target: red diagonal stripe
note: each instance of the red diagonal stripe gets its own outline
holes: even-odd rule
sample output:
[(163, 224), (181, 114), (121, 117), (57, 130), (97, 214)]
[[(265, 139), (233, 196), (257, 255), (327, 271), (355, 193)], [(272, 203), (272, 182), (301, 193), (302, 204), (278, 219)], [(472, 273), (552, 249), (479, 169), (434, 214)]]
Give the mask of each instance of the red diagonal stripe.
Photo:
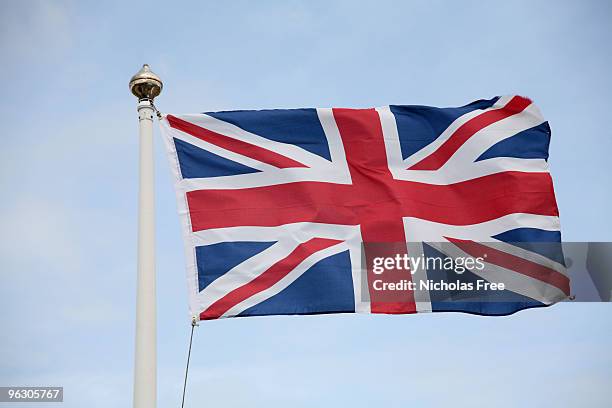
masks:
[(409, 168), (409, 170), (436, 170), (443, 166), (458, 149), (471, 137), (477, 132), (490, 125), (501, 120), (521, 112), (532, 103), (529, 99), (519, 96), (514, 96), (503, 108), (487, 111), (471, 119), (462, 125), (434, 152)]
[(256, 145), (252, 144), (220, 134), (204, 128), (192, 123), (176, 117), (172, 115), (167, 115), (167, 120), (171, 127), (227, 150), (259, 161), (280, 168), (285, 168), (308, 167), (308, 166), (284, 156)]
[(299, 245), (286, 257), (275, 264), (256, 278), (240, 287), (230, 292), (215, 302), (200, 314), (200, 319), (204, 320), (209, 319), (215, 319), (220, 317), (234, 306), (256, 294), (271, 287), (287, 275), (303, 261), (311, 255), (317, 252), (342, 242), (338, 240), (319, 238), (314, 238)]
[(558, 271), (517, 256), (473, 241), (444, 237), (456, 245), (465, 252), (474, 257), (484, 256), (486, 253), (486, 262), (505, 268), (541, 281), (556, 287), (568, 296), (570, 291), (569, 278)]

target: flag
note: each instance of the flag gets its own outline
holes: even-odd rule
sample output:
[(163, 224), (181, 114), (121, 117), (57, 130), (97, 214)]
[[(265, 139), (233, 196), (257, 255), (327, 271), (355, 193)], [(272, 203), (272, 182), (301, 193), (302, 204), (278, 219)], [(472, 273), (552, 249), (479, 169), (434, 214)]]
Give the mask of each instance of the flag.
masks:
[[(174, 178), (186, 250), (190, 314), (199, 319), (267, 315), (338, 313), (403, 313), (457, 311), (487, 315), (506, 315), (525, 308), (548, 305), (569, 296), (569, 281), (560, 252), (539, 248), (537, 244), (561, 242), (558, 211), (548, 167), (549, 126), (531, 100), (520, 96), (504, 96), (452, 108), (405, 105), (393, 105), (368, 109), (331, 108), (229, 111), (165, 116), (160, 124)], [(458, 257), (481, 259), (483, 270), (473, 267), (450, 274), (439, 263), (417, 268), (413, 262), (407, 267), (392, 266), (382, 275), (371, 266), (379, 259), (451, 258), (456, 266)], [(383, 283), (393, 283), (393, 289), (377, 290)], [(502, 284), (496, 290), (480, 283)], [(457, 284), (460, 289), (449, 288), (447, 283)]]

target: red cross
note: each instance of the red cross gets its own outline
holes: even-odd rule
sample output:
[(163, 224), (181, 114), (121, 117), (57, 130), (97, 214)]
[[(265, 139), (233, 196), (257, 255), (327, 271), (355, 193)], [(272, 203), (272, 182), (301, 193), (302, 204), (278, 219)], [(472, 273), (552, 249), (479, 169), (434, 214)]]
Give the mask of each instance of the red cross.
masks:
[[(186, 193), (193, 231), (236, 226), (276, 226), (298, 222), (315, 222), (348, 225), (359, 225), (364, 243), (406, 243), (406, 238), (402, 218), (410, 216), (453, 225), (465, 225), (483, 222), (513, 213), (529, 213), (547, 215), (558, 215), (550, 175), (545, 173), (504, 172), (450, 185), (435, 185), (394, 179), (389, 170), (379, 115), (375, 109), (332, 109), (341, 136), (351, 177), (352, 184), (341, 184), (307, 181), (240, 189), (199, 190)], [(218, 317), (234, 305), (259, 291), (271, 286), (289, 272), (288, 268), (310, 254), (334, 244), (338, 241), (317, 238), (307, 242), (264, 274), (264, 278), (231, 293), (200, 316), (204, 319)], [(224, 148), (282, 168), (305, 166), (269, 150), (230, 138), (169, 115), (168, 120), (172, 127)], [(379, 293), (370, 289), (371, 309), (373, 313), (415, 313), (414, 299), (411, 292)], [(514, 106), (503, 115), (481, 118), (482, 114), (468, 122), (460, 133), (464, 141), (486, 125), (518, 112)], [(385, 272), (386, 280), (411, 279), (410, 273), (404, 270)], [(366, 261), (369, 266), (373, 256), (386, 256), (379, 251), (368, 251), (366, 245)], [(457, 149), (456, 141), (451, 141), (442, 154), (442, 160), (447, 159), (448, 152)], [(399, 253), (404, 245), (389, 245), (388, 252), (392, 255)], [(435, 158), (424, 162), (421, 166), (435, 168)], [(372, 272), (368, 271), (369, 288), (373, 277)]]

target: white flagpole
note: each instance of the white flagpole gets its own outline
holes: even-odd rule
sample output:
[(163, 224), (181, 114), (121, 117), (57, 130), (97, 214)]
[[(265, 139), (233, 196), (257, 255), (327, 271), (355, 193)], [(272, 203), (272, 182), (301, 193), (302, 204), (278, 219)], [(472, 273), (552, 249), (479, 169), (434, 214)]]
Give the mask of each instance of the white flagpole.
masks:
[(155, 408), (157, 395), (156, 300), (155, 247), (154, 192), (153, 110), (153, 99), (160, 94), (163, 85), (160, 79), (150, 69), (146, 63), (141, 70), (130, 79), (130, 90), (138, 98), (139, 132), (140, 153), (139, 158), (139, 213), (138, 236), (137, 306), (136, 311), (135, 358), (133, 408)]

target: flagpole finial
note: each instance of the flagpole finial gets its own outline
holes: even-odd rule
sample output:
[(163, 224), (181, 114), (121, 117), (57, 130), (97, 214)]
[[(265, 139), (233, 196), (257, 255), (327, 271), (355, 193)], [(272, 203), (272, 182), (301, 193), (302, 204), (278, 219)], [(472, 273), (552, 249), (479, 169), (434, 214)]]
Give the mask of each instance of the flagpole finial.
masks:
[(140, 100), (147, 99), (151, 101), (160, 94), (163, 88), (163, 84), (160, 78), (156, 74), (152, 72), (148, 64), (144, 64), (142, 68), (130, 79), (129, 85), (131, 92)]

